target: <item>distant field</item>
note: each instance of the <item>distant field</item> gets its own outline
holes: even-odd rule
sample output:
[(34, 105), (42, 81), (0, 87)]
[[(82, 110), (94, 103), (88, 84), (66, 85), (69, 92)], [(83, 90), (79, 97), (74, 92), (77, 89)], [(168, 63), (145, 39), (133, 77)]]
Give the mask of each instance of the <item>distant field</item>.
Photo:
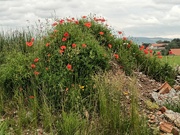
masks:
[(173, 66), (175, 66), (180, 65), (180, 56), (165, 56), (164, 55), (163, 60)]

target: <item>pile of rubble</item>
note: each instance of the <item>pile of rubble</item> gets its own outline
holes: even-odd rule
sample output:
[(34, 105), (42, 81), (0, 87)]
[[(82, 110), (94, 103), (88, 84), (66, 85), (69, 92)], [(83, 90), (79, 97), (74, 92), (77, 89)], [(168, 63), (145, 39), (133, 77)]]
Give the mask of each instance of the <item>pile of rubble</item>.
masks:
[(176, 107), (180, 107), (180, 93), (179, 86), (172, 88), (166, 81), (160, 88), (155, 91), (154, 90), (151, 94), (154, 101), (160, 106), (163, 106), (154, 114), (149, 114), (149, 122), (152, 124), (156, 124), (156, 125), (161, 132), (163, 132), (162, 135), (180, 135), (180, 113), (172, 111), (173, 110), (168, 110), (165, 106), (169, 104), (170, 105)]
[(177, 66), (175, 70), (176, 70), (178, 75), (176, 77), (175, 81), (176, 85), (180, 85), (180, 66)]

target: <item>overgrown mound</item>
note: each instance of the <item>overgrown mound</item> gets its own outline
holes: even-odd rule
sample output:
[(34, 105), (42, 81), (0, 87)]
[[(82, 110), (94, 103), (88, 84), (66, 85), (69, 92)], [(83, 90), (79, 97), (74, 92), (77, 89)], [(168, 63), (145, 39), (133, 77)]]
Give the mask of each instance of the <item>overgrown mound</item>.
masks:
[(3, 47), (1, 44), (1, 51), (8, 46), (4, 47), (4, 43), (8, 45), (17, 43), (20, 41), (19, 46), (14, 49), (10, 49), (10, 54), (2, 53), (4, 59), (1, 59), (0, 72), (0, 82), (1, 86), (9, 95), (13, 96), (15, 90), (23, 91), (23, 93), (31, 98), (38, 97), (41, 95), (45, 94), (49, 100), (55, 107), (62, 108), (65, 101), (69, 104), (68, 108), (72, 108), (71, 101), (68, 97), (69, 94), (75, 94), (83, 99), (88, 97), (92, 93), (97, 93), (92, 89), (93, 83), (90, 77), (100, 71), (105, 71), (111, 69), (110, 61), (118, 63), (120, 68), (124, 70), (126, 74), (131, 75), (133, 70), (143, 71), (146, 74), (159, 81), (167, 81), (172, 84), (175, 77), (175, 73), (169, 65), (160, 63), (159, 57), (161, 58), (159, 54), (155, 54), (150, 50), (144, 49), (143, 47), (139, 48), (136, 44), (124, 37), (120, 31), (113, 35), (113, 31), (105, 24), (105, 20), (101, 18), (84, 17), (79, 20), (73, 18), (69, 19), (59, 20), (53, 24), (53, 29), (42, 39), (34, 40), (27, 36), (24, 36), (23, 40), (18, 40), (23, 37), (21, 34), (10, 43), (6, 43), (6, 40), (3, 40)]

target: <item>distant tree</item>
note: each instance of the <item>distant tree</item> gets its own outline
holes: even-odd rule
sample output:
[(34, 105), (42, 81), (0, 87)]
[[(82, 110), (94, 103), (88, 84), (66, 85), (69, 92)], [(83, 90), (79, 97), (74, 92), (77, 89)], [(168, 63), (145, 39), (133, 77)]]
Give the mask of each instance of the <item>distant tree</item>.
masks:
[(151, 44), (149, 43), (143, 43), (142, 45), (146, 48)]
[(159, 40), (155, 42), (158, 43), (169, 43), (171, 42), (167, 40), (161, 41), (163, 40)]
[(170, 51), (168, 50), (175, 48), (180, 48), (180, 39), (178, 38), (173, 39), (171, 42), (170, 42), (168, 46), (166, 46), (166, 50)]

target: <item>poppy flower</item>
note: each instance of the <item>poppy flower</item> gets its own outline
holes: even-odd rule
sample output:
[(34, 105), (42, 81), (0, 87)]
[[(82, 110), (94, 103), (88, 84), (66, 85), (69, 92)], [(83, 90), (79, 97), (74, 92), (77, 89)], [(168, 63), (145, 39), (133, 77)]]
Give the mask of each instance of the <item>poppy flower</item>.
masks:
[(170, 55), (174, 54), (173, 53), (170, 49), (169, 54)]
[(152, 51), (154, 50), (149, 50), (150, 53), (154, 52)]
[(31, 42), (26, 42), (26, 45), (29, 47), (31, 47), (33, 44), (32, 40)]
[(100, 35), (104, 35), (104, 32), (99, 32)]
[(161, 52), (157, 52), (157, 55), (161, 55)]
[(79, 24), (79, 21), (75, 21), (74, 20), (75, 24)]
[(129, 44), (128, 43), (127, 48), (130, 48), (132, 46)]
[(88, 16), (82, 16), (82, 18), (86, 18)]
[(118, 34), (122, 34), (122, 31), (118, 31)]
[(119, 57), (119, 55), (118, 54), (114, 54), (114, 56), (117, 60)]
[(65, 23), (64, 22), (64, 20), (62, 19), (58, 22), (61, 24)]
[(71, 64), (67, 64), (67, 66), (66, 66), (68, 70), (72, 70), (72, 65)]
[(66, 31), (64, 34), (64, 37), (68, 37), (69, 35), (68, 31), (67, 33)]
[(72, 45), (72, 48), (76, 48), (76, 44), (74, 42)]
[(39, 75), (40, 73), (36, 71), (34, 71), (34, 75)]
[(31, 42), (34, 42), (34, 38), (31, 38)]
[(123, 37), (123, 40), (127, 40), (127, 37)]
[(61, 50), (65, 50), (66, 49), (66, 45), (65, 47), (64, 45), (60, 47)]
[(82, 44), (82, 47), (85, 48), (88, 46), (86, 44)]
[(91, 27), (91, 23), (89, 22), (87, 22), (83, 24), (85, 25), (85, 26), (89, 28)]
[(46, 43), (46, 47), (48, 47), (50, 44), (51, 43)]
[(34, 96), (30, 95), (32, 96), (29, 96), (30, 99), (34, 99)]
[(148, 50), (146, 48), (144, 51), (144, 54), (148, 54)]
[(32, 69), (36, 67), (35, 64), (31, 64), (31, 67)]
[(39, 61), (39, 58), (35, 58), (34, 61), (35, 63)]
[(59, 23), (55, 22), (51, 25), (54, 26), (55, 26)]
[(59, 52), (61, 54), (65, 51), (60, 49)]
[(162, 55), (158, 55), (158, 58), (161, 59), (162, 57)]
[(110, 45), (109, 43), (108, 46), (111, 50), (112, 46), (111, 43)]
[(62, 41), (66, 41), (67, 40), (64, 36), (62, 39)]

